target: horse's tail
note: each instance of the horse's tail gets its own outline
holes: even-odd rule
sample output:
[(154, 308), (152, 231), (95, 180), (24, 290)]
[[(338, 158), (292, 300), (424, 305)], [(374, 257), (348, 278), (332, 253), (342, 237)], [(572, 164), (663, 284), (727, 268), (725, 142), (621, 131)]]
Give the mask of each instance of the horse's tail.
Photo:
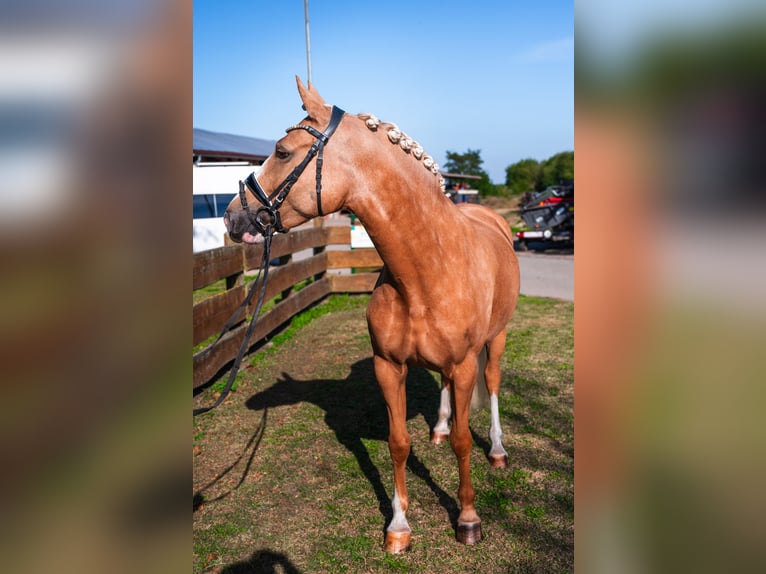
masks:
[(486, 345), (481, 348), (478, 358), (478, 364), (476, 385), (475, 385), (471, 400), (471, 410), (489, 407), (489, 395), (487, 389), (485, 377), (484, 373), (488, 358), (487, 349)]

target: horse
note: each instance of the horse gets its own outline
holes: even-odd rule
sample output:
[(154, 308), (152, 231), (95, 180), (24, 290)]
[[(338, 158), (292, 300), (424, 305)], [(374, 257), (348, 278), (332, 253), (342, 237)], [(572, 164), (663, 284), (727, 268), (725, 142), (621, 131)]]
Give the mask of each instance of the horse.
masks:
[[(296, 75), (297, 88), (307, 116), (286, 131), (256, 177), (249, 175), (223, 216), (231, 240), (253, 244), (276, 232), (283, 232), (316, 217), (346, 209), (363, 223), (384, 264), (365, 313), (372, 345), (374, 373), (388, 409), (388, 443), (394, 474), (393, 517), (386, 529), (384, 547), (388, 553), (402, 553), (411, 547), (411, 529), (406, 518), (409, 502), (404, 470), (412, 442), (406, 426), (406, 377), (410, 366), (417, 365), (440, 373), (442, 385), (437, 420), (430, 439), (434, 445), (448, 439), (458, 461), (460, 510), (455, 535), (459, 543), (474, 544), (482, 539), (481, 522), (474, 505), (475, 492), (471, 482), (469, 464), (472, 441), (469, 420), (471, 397), (478, 377), (484, 376), (491, 414), (489, 460), (493, 467), (506, 467), (508, 456), (502, 444), (498, 399), (501, 376), (500, 361), (505, 348), (507, 325), (515, 309), (519, 292), (519, 268), (508, 223), (488, 207), (475, 204), (454, 204), (444, 192), (444, 181), (436, 161), (393, 123), (383, 122), (372, 114), (352, 115), (326, 103), (310, 81), (307, 88)], [(314, 168), (315, 178), (300, 176), (309, 166)]]

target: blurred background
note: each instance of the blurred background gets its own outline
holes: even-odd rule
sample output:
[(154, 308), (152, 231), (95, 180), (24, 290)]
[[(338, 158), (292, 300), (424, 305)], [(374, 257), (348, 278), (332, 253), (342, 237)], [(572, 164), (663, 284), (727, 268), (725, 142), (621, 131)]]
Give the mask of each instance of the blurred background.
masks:
[[(0, 342), (3, 391), (0, 550), (7, 571), (74, 572), (177, 571), (189, 566), (190, 517), (181, 500), (190, 481), (188, 450), (191, 317), (188, 311), (191, 114), (192, 4), (174, 0), (120, 2), (28, 0), (3, 4), (0, 31)], [(765, 402), (766, 352), (764, 155), (760, 145), (766, 96), (766, 13), (762, 2), (728, 1), (610, 2), (595, 0), (575, 3), (575, 138), (580, 205), (576, 271), (576, 561), (583, 572), (761, 572), (766, 438), (760, 418)]]
[(3, 570), (17, 572), (182, 572), (188, 564), (189, 520), (182, 501), (190, 484), (188, 436), (191, 404), (189, 393), (191, 322), (188, 310), (190, 181), (188, 162), (191, 139), (191, 5), (187, 2), (142, 0), (130, 2), (24, 0), (2, 3), (0, 22), (0, 342), (3, 393), (0, 540)]
[(763, 491), (766, 435), (759, 422), (765, 404), (766, 264), (766, 181), (761, 140), (766, 124), (766, 5), (756, 2), (622, 2), (584, 1), (575, 3), (575, 124), (576, 170), (579, 183), (579, 234), (576, 252), (576, 561), (584, 572), (763, 572), (761, 517), (766, 509)]

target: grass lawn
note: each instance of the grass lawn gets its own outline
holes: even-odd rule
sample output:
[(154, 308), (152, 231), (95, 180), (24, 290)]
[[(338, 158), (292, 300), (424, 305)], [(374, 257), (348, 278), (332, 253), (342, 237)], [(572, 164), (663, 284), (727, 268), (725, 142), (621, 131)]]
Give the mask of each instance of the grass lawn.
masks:
[[(412, 436), (412, 452), (407, 466), (413, 549), (405, 555), (389, 556), (382, 551), (384, 528), (389, 519), (393, 482), (387, 443), (387, 413), (373, 376), (371, 349), (364, 314), (369, 296), (333, 296), (294, 319), (293, 325), (248, 359), (235, 393), (216, 410), (195, 419), (193, 433), (194, 486), (194, 572), (440, 572), (571, 572), (574, 568), (573, 303), (523, 296), (509, 325), (500, 398), (500, 415), (510, 467), (493, 471), (487, 463), (489, 411), (474, 411), (470, 422), (474, 437), (472, 476), (485, 539), (475, 547), (456, 543), (453, 524), (457, 511), (457, 465), (449, 444), (429, 445), (430, 428), (435, 422), (439, 396), (439, 376), (424, 369), (411, 369), (408, 378), (408, 428)], [(195, 399), (201, 405), (213, 401), (214, 385)]]

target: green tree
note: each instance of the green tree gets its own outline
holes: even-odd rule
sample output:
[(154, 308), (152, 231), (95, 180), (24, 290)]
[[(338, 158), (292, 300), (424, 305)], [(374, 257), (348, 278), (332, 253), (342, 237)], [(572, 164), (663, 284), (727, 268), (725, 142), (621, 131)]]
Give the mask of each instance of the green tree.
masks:
[(544, 161), (541, 165), (539, 186), (538, 189), (544, 189), (549, 186), (558, 185), (562, 179), (574, 179), (574, 152), (572, 151), (558, 153)]
[(574, 151), (560, 152), (541, 162), (533, 159), (525, 159), (510, 165), (506, 169), (506, 185), (512, 194), (519, 194), (534, 190), (539, 191), (551, 186), (559, 184), (561, 180), (574, 180)]
[(444, 171), (454, 173), (473, 175), (479, 175), (481, 179), (471, 184), (479, 191), (481, 195), (496, 195), (496, 190), (494, 184), (492, 184), (487, 173), (482, 168), (483, 161), (480, 156), (481, 150), (473, 150), (469, 149), (464, 153), (459, 153), (450, 151), (446, 151), (446, 156), (447, 160), (443, 167)]
[(531, 159), (524, 159), (511, 165), (506, 168), (506, 179), (505, 183), (510, 190), (511, 194), (517, 195), (537, 188), (540, 172), (540, 165), (538, 161), (530, 158)]
[(450, 151), (446, 151), (447, 160), (444, 165), (444, 169), (448, 172), (475, 175), (479, 175), (483, 172), (482, 167), (483, 161), (480, 156), (481, 151), (468, 149), (465, 153), (459, 153)]

